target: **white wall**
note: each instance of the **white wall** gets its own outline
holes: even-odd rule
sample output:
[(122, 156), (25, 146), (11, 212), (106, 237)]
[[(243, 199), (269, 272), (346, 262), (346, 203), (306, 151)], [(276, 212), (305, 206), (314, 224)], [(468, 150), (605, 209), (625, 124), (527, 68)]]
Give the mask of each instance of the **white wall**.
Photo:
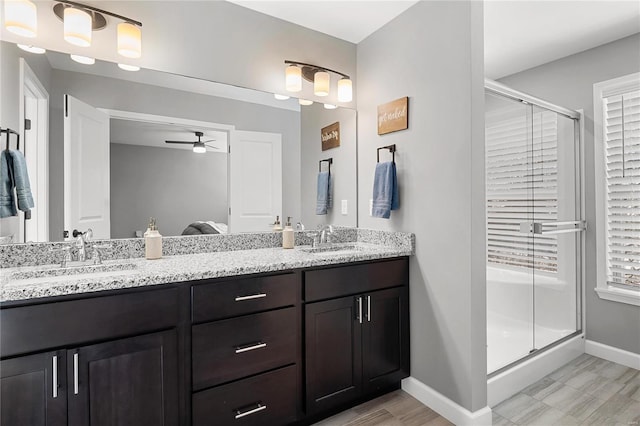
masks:
[(636, 353), (640, 353), (640, 307), (599, 299), (594, 290), (596, 286), (596, 265), (595, 214), (596, 205), (599, 201), (595, 199), (594, 142), (594, 133), (593, 84), (632, 73), (640, 71), (640, 33), (632, 36), (601, 46), (501, 79), (501, 82), (513, 88), (571, 109), (583, 109), (585, 117), (584, 126), (586, 197), (586, 219), (589, 226), (586, 233), (586, 322), (585, 327), (587, 339)]
[[(416, 253), (410, 264), (411, 375), (472, 412), (486, 407), (486, 297), (485, 268), (483, 23), (482, 2), (430, 2), (418, 3), (359, 44), (357, 52), (358, 78), (358, 172), (359, 226), (413, 232), (416, 236)], [(371, 197), (377, 146), (397, 144), (396, 160), (400, 193), (400, 209), (392, 212), (389, 220), (368, 217), (368, 204)], [(409, 95), (409, 130), (377, 136), (376, 106)]]
[[(357, 151), (356, 140), (356, 110), (340, 108), (328, 111), (321, 104), (315, 103), (310, 106), (301, 108), (301, 205), (303, 222), (308, 229), (314, 229), (321, 224), (329, 224), (343, 226), (355, 226), (357, 219), (356, 155)], [(326, 215), (316, 215), (318, 160), (332, 158), (331, 173), (333, 184), (333, 208), (328, 211)], [(341, 142), (340, 146), (325, 151), (321, 150), (321, 128), (339, 121)], [(341, 200), (347, 200), (348, 215), (341, 214)], [(327, 170), (327, 163), (323, 163), (322, 170)]]

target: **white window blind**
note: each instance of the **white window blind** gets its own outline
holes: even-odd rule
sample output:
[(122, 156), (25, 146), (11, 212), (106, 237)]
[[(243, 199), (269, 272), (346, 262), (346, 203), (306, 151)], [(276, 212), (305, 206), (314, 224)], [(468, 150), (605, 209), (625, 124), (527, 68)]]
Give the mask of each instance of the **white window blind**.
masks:
[(640, 89), (603, 98), (606, 184), (607, 248), (607, 282), (612, 285), (629, 286), (640, 288)]
[(557, 114), (546, 111), (526, 114), (522, 112), (518, 114), (487, 116), (486, 134), (487, 246), (487, 262), (517, 268), (531, 268), (556, 274), (558, 267), (558, 253), (557, 236), (528, 234), (520, 232), (520, 223), (533, 221), (544, 222), (558, 221), (558, 195)]

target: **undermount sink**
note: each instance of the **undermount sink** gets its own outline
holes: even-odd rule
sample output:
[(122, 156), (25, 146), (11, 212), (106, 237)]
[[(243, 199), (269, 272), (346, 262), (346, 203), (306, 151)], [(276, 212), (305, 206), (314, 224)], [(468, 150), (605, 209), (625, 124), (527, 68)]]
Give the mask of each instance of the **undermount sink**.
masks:
[(362, 249), (355, 244), (332, 244), (328, 245), (322, 245), (314, 247), (306, 247), (300, 248), (300, 250), (309, 253), (327, 253), (349, 251), (358, 251)]
[(66, 267), (54, 266), (50, 266), (29, 270), (14, 272), (9, 277), (10, 280), (24, 280), (42, 278), (47, 278), (69, 276), (74, 276), (81, 277), (94, 274), (113, 273), (119, 273), (134, 270), (138, 266), (134, 263), (128, 262), (106, 263), (96, 265), (86, 262), (73, 262)]

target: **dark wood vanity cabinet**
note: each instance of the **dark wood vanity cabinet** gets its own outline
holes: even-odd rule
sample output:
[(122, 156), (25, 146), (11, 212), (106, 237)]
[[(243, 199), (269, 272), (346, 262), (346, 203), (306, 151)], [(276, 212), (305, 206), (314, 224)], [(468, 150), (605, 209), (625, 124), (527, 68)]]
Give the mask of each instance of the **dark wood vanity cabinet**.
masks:
[(259, 277), (243, 278), (192, 286), (192, 331), (192, 425), (283, 425), (295, 422), (300, 416), (301, 399), (300, 372), (301, 331), (300, 294), (301, 284), (299, 271)]
[(222, 279), (169, 284), (153, 288), (123, 290), (0, 304), (0, 420), (2, 425), (186, 425), (269, 425), (306, 424), (396, 386), (409, 372), (408, 297), (408, 257)]
[[(1, 354), (0, 367), (1, 425), (85, 425), (148, 424), (179, 425), (178, 346), (177, 332), (175, 328), (148, 333), (158, 328), (175, 327), (178, 321), (176, 289), (170, 289), (47, 303), (0, 309)], [(21, 351), (36, 352), (25, 355)]]
[(305, 343), (306, 365), (306, 412), (311, 415), (323, 412), (396, 385), (409, 374), (409, 348), (408, 265), (407, 258), (391, 261), (324, 269), (305, 273)]

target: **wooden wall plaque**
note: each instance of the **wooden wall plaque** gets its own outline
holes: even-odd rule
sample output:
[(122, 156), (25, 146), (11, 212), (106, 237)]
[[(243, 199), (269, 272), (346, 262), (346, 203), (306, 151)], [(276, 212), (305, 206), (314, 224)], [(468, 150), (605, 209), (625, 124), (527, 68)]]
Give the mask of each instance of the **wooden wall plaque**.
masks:
[(378, 128), (378, 135), (381, 135), (401, 130), (404, 130), (408, 128), (408, 97), (404, 97), (388, 103), (378, 106), (377, 110)]
[(340, 146), (340, 125), (338, 121), (332, 124), (321, 129), (322, 152), (323, 151)]

